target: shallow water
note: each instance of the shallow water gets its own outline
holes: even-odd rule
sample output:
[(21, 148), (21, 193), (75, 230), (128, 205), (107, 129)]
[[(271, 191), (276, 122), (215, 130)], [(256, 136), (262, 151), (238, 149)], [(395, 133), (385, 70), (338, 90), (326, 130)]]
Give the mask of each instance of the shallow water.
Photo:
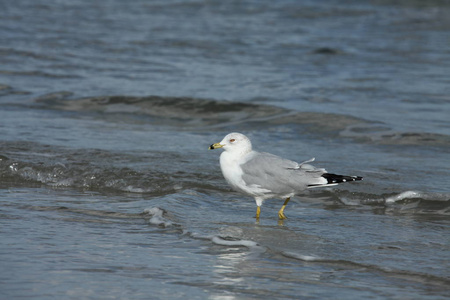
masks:
[[(448, 298), (450, 250), (449, 246), (450, 104), (449, 4), (445, 1), (409, 2), (373, 1), (364, 5), (357, 1), (252, 2), (230, 1), (137, 1), (133, 2), (39, 1), (8, 2), (0, 4), (0, 262), (0, 290), (5, 299), (27, 298), (40, 299), (206, 299), (300, 298), (379, 299), (444, 299)], [(327, 168), (331, 172), (364, 176), (364, 181), (310, 192), (292, 199), (285, 211), (288, 219), (281, 223), (276, 219), (281, 200), (265, 201), (259, 223), (254, 218), (256, 207), (253, 199), (230, 191), (217, 165), (220, 151), (207, 151), (208, 146), (232, 131), (243, 132), (251, 138), (255, 148), (299, 161), (317, 157), (314, 165)]]

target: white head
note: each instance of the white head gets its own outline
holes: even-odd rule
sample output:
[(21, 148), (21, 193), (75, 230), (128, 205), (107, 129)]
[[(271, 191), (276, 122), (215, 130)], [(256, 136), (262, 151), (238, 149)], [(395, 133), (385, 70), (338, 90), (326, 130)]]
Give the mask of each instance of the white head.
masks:
[(210, 146), (209, 148), (210, 150), (219, 148), (223, 148), (226, 151), (234, 152), (247, 153), (252, 151), (252, 145), (250, 140), (244, 135), (240, 133), (234, 133), (236, 132), (226, 135), (220, 143), (216, 143)]

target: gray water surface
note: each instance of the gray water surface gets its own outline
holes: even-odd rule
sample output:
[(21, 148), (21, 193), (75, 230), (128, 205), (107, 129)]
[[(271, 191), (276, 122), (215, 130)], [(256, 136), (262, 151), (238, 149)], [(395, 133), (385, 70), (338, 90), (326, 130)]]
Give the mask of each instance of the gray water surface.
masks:
[[(450, 105), (450, 4), (446, 1), (176, 1), (33, 1), (0, 2), (0, 292), (2, 299), (432, 299), (449, 299), (449, 247)], [(220, 151), (207, 151), (208, 146), (234, 130), (249, 135), (256, 150), (270, 152), (300, 162), (315, 156), (315, 165), (334, 173), (363, 176), (365, 181), (312, 192), (293, 198), (285, 210), (288, 219), (280, 223), (276, 215), (283, 201), (275, 199), (264, 202), (259, 223), (254, 218), (256, 207), (253, 199), (231, 191), (222, 176), (218, 162)]]

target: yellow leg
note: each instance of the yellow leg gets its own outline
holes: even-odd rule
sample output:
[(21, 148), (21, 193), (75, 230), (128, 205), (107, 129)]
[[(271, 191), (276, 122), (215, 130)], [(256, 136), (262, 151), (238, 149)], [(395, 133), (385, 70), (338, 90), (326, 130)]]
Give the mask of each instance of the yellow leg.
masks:
[(290, 198), (287, 198), (284, 203), (280, 210), (279, 209), (278, 216), (280, 220), (283, 220), (288, 218), (284, 215), (284, 210), (286, 206), (290, 200)]
[(259, 205), (258, 207), (257, 205), (256, 217), (255, 215), (256, 219), (259, 219), (261, 210)]

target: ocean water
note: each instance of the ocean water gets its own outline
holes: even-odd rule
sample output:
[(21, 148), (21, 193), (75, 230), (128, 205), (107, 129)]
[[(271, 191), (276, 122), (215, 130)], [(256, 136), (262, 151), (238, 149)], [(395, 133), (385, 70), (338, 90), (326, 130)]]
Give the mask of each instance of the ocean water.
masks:
[[(147, 1), (26, 0), (0, 2), (0, 299), (448, 299), (450, 282), (450, 35), (450, 1)], [(234, 130), (249, 135), (256, 150), (269, 152), (300, 162), (315, 156), (315, 165), (334, 173), (364, 176), (364, 181), (315, 190), (292, 199), (285, 212), (288, 219), (280, 223), (276, 217), (283, 200), (268, 200), (263, 204), (260, 222), (256, 222), (254, 199), (231, 191), (221, 174), (218, 161), (220, 150), (208, 151), (208, 146)]]

